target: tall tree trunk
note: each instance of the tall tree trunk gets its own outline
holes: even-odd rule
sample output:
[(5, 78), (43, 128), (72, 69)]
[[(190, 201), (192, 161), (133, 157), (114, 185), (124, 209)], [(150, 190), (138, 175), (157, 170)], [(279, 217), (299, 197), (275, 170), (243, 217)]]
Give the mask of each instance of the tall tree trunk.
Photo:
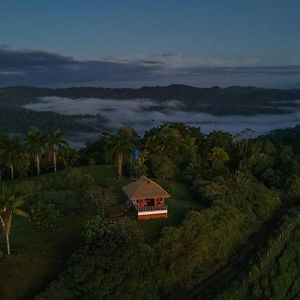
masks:
[[(6, 229), (6, 228), (4, 220), (5, 216), (4, 219), (1, 215), (0, 217), (0, 219), (2, 226), (3, 232), (3, 236), (6, 237), (6, 236), (5, 232), (7, 231), (5, 231)], [(6, 240), (6, 245), (7, 243), (7, 238)]]
[(0, 220), (3, 228), (3, 233), (5, 229), (5, 227), (4, 218), (3, 220), (2, 216), (0, 216)]
[(10, 244), (9, 233), (7, 232), (5, 233), (6, 239), (7, 253), (7, 255), (10, 255), (11, 251), (10, 253)]
[(10, 234), (11, 222), (12, 216), (12, 212), (9, 213), (9, 214), (4, 217), (4, 221), (1, 216), (1, 221), (3, 228), (4, 233), (6, 241), (7, 253), (7, 255), (9, 255), (11, 254), (10, 247), (10, 237), (9, 239)]
[(36, 156), (36, 163), (37, 171), (37, 175), (40, 175), (40, 158), (38, 154)]
[(54, 148), (53, 153), (53, 160), (54, 168), (54, 172), (57, 172), (57, 162), (56, 151)]
[(121, 151), (118, 155), (117, 159), (117, 163), (118, 177), (119, 181), (122, 177), (122, 169), (123, 159), (123, 155)]
[(12, 181), (14, 178), (14, 167), (12, 163), (10, 165), (11, 177)]

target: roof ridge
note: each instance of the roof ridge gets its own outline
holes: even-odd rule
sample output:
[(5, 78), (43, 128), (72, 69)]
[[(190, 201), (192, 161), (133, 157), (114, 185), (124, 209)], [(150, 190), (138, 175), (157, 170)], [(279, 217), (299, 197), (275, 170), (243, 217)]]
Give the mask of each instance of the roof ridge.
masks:
[[(122, 188), (125, 192), (127, 194), (131, 196), (129, 197), (139, 197), (139, 195), (143, 194), (143, 191), (148, 190), (152, 185), (152, 189), (155, 188), (159, 193), (163, 193), (164, 195), (164, 197), (170, 197), (170, 194), (162, 187), (157, 183), (144, 175), (142, 175), (139, 179)], [(149, 186), (145, 185), (147, 184), (151, 184)], [(131, 192), (130, 190), (131, 188)]]

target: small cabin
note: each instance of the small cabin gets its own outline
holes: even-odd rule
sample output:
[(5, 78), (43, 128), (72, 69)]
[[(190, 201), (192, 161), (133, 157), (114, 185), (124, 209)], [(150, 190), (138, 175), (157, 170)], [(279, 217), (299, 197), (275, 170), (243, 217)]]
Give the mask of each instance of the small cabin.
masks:
[(145, 176), (141, 176), (139, 179), (123, 187), (122, 189), (128, 198), (129, 206), (133, 206), (137, 213), (138, 220), (150, 219), (157, 218), (168, 218), (168, 208), (164, 200), (172, 196), (159, 185)]

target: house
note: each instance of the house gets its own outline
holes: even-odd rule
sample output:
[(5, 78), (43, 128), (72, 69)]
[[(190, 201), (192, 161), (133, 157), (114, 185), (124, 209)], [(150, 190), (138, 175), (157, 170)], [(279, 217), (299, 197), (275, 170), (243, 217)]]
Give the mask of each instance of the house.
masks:
[(168, 218), (168, 208), (165, 202), (165, 198), (171, 198), (170, 194), (166, 191), (159, 185), (145, 176), (141, 176), (139, 179), (123, 187), (122, 190), (124, 191), (128, 198), (130, 206), (134, 206), (138, 216), (138, 220), (150, 219), (155, 218)]

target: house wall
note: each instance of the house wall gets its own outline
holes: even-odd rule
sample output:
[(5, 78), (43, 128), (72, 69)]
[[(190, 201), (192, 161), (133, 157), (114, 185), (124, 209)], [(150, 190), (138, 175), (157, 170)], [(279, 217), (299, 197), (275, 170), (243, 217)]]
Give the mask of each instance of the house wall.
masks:
[(155, 206), (158, 206), (164, 203), (164, 198), (160, 197), (156, 198), (155, 199)]
[(143, 199), (136, 199), (138, 200), (134, 200), (136, 204), (139, 208), (143, 208), (145, 204), (145, 200)]
[[(157, 208), (156, 210), (142, 211), (137, 211), (137, 214), (138, 220), (159, 219), (157, 218), (168, 218), (168, 210), (163, 208)], [(133, 200), (138, 208), (143, 208), (146, 204), (146, 203), (145, 199), (135, 199), (137, 200)], [(154, 205), (157, 206), (164, 204), (164, 198), (159, 197), (154, 199)]]
[(146, 220), (151, 219), (164, 218), (168, 218), (168, 214), (167, 212), (165, 213), (158, 213), (152, 214), (142, 215), (138, 215), (138, 220)]
[[(143, 208), (146, 204), (146, 203), (145, 199), (138, 199), (134, 200), (136, 204), (139, 208)], [(158, 206), (164, 203), (164, 198), (160, 197), (156, 197), (158, 198), (154, 198), (154, 206)]]

